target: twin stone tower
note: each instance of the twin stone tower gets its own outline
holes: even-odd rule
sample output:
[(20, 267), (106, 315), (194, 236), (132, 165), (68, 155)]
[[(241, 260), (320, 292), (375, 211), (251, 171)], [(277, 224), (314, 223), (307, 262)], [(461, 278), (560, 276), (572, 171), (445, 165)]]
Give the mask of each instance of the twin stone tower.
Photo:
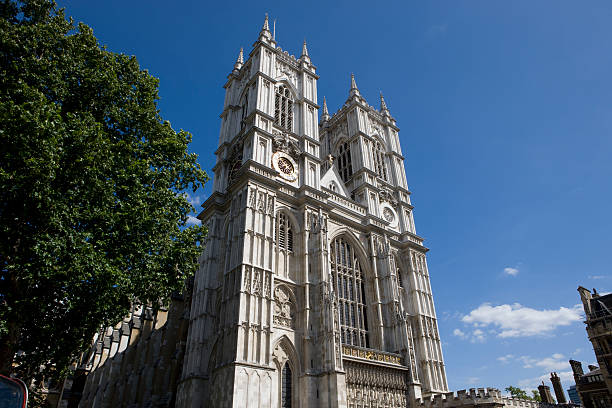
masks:
[(352, 76), (348, 101), (331, 118), (324, 99), (320, 119), (316, 70), (304, 45), (299, 60), (278, 48), (267, 19), (248, 58), (241, 52), (227, 81), (214, 176), (214, 190), (199, 217), (210, 231), (194, 282), (190, 322), (181, 381), (177, 393), (177, 407), (357, 407), (377, 401), (388, 407), (408, 407), (411, 400), (448, 390), (423, 240), (416, 235), (398, 128), (381, 95), (380, 111), (369, 105), (361, 95)]
[(379, 111), (365, 101), (351, 75), (349, 97), (339, 111), (330, 117), (325, 101), (319, 106), (316, 69), (304, 44), (299, 60), (278, 47), (267, 19), (248, 57), (241, 52), (227, 81), (212, 192), (198, 218), (208, 227), (208, 237), (192, 287), (187, 333), (173, 399), (179, 408), (212, 407), (410, 407), (417, 399), (448, 392), (447, 382), (423, 239), (416, 234), (398, 128), (381, 95)]

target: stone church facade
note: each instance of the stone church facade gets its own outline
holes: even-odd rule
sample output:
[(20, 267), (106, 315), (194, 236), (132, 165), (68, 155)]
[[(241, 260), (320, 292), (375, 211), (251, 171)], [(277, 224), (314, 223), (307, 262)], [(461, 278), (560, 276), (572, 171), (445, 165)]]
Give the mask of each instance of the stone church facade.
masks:
[[(278, 48), (267, 19), (248, 57), (241, 52), (227, 81), (212, 193), (198, 218), (208, 227), (208, 236), (192, 286), (177, 312), (169, 311), (159, 323), (151, 316), (146, 347), (131, 339), (134, 316), (98, 336), (97, 345), (85, 361), (89, 374), (80, 406), (273, 407), (414, 407), (418, 400), (449, 393), (423, 240), (416, 234), (397, 126), (381, 94), (379, 110), (367, 104), (351, 75), (349, 95), (341, 109), (330, 117), (325, 100), (319, 105), (316, 70), (305, 46), (299, 59)], [(132, 349), (148, 354), (144, 359), (133, 353), (131, 363), (120, 362), (122, 351)], [(142, 395), (137, 398), (117, 393), (130, 385)], [(139, 309), (138, 320), (143, 321), (147, 312)], [(172, 328), (150, 340), (165, 326)], [(121, 347), (123, 333), (130, 333)], [(145, 360), (154, 363), (138, 368)]]

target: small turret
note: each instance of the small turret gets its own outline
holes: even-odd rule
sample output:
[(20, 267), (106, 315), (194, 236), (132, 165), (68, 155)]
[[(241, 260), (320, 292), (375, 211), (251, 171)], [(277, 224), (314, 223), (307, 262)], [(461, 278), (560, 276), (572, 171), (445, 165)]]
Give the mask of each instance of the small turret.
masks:
[(322, 112), (321, 119), (321, 123), (323, 123), (329, 120), (330, 117), (329, 114), (326, 102), (326, 98), (324, 96), (323, 101)]
[(234, 71), (232, 72), (236, 73), (242, 68), (244, 61), (243, 49), (241, 46), (240, 51), (238, 57), (234, 65)]
[(272, 35), (269, 28), (269, 20), (268, 15), (266, 12), (265, 19), (265, 20), (261, 31), (259, 37), (259, 41), (266, 42), (264, 43), (269, 43), (272, 39)]
[(390, 117), (390, 113), (388, 109), (382, 93), (382, 90), (380, 93), (380, 112), (386, 117)]
[(311, 62), (308, 52), (306, 41), (305, 38), (303, 44), (302, 48), (302, 52), (299, 60), (307, 64), (310, 64)]
[(359, 97), (360, 95), (360, 93), (357, 87), (354, 75), (355, 74), (351, 73), (351, 86), (349, 94), (351, 98), (352, 97), (356, 96)]

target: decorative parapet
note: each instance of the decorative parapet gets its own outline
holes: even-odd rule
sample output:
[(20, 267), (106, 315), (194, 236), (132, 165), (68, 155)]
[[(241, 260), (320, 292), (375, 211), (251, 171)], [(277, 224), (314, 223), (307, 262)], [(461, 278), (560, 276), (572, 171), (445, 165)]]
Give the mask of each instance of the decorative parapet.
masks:
[(361, 215), (366, 215), (366, 207), (351, 201), (330, 190), (326, 188), (322, 188), (328, 195), (329, 193), (328, 201), (337, 204), (341, 207), (351, 210)]
[(401, 365), (402, 357), (398, 354), (385, 352), (369, 349), (351, 346), (343, 345), (342, 352), (344, 356), (354, 357), (366, 360), (388, 363), (394, 364)]
[(540, 408), (540, 403), (536, 401), (513, 398), (503, 396), (500, 390), (493, 388), (472, 388), (468, 390), (460, 390), (455, 393), (451, 392), (443, 394), (438, 394), (431, 398), (423, 400), (417, 400), (415, 406), (422, 408), (448, 408), (487, 407), (504, 408), (509, 407), (536, 408)]

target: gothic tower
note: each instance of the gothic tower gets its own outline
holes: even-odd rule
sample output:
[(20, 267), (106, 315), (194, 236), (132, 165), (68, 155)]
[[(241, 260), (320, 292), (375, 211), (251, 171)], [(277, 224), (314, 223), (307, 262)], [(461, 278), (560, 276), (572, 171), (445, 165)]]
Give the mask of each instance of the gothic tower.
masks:
[(177, 392), (177, 407), (357, 407), (377, 400), (389, 407), (407, 407), (417, 398), (447, 391), (447, 383), (422, 237), (416, 236), (397, 126), (382, 97), (380, 111), (367, 104), (351, 75), (350, 95), (341, 109), (330, 118), (324, 99), (320, 125), (317, 86), (318, 77), (304, 41), (299, 59), (278, 48), (267, 19), (248, 57), (241, 51), (227, 82), (212, 193), (199, 217), (208, 228), (207, 240), (194, 283), (184, 364)]

